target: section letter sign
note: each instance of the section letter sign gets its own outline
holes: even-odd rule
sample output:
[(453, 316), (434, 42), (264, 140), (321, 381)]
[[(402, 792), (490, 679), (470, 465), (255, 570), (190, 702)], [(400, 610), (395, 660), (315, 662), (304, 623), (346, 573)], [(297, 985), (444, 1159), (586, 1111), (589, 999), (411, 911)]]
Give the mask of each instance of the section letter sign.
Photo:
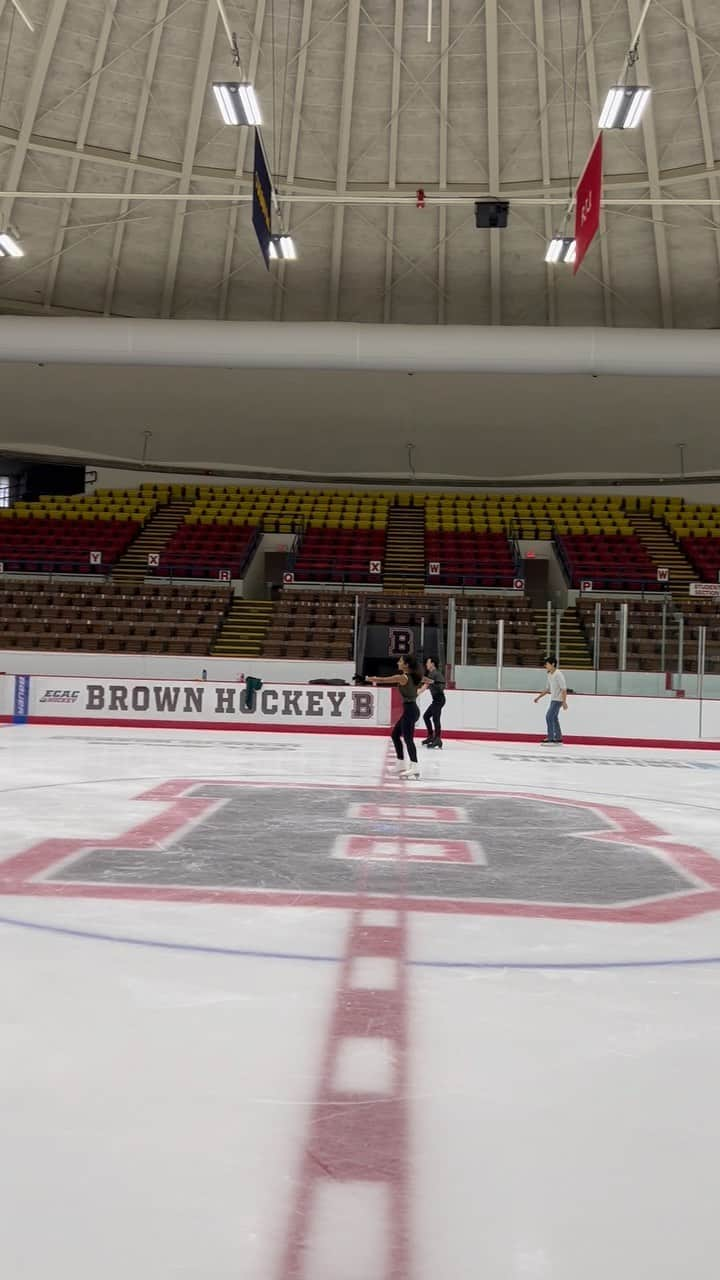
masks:
[(577, 272), (599, 226), (602, 192), (602, 134), (599, 134), (593, 147), (576, 189), (575, 200), (575, 230), (576, 252), (573, 273)]
[(256, 129), (255, 137), (252, 215), (253, 224), (266, 266), (269, 271), (272, 227), (272, 185), (259, 133)]

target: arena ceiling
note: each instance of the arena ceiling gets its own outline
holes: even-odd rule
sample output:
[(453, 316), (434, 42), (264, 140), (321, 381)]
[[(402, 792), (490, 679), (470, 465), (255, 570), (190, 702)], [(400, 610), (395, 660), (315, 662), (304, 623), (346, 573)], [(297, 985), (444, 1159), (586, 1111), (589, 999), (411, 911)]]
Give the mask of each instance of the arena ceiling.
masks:
[[(213, 80), (236, 78), (224, 29), (214, 0), (21, 0), (36, 30), (28, 31), (11, 0), (0, 0), (0, 215), (15, 224), (27, 257), (0, 261), (1, 312), (225, 319), (709, 328), (720, 324), (720, 5), (717, 0), (652, 0), (641, 40), (637, 78), (654, 89), (642, 129), (605, 135), (605, 208), (599, 235), (579, 275), (544, 265), (545, 242), (561, 222), (569, 192), (586, 159), (605, 90), (618, 79), (641, 9), (640, 0), (430, 0), (431, 38), (427, 40), (428, 0), (228, 0), (227, 13), (263, 108), (264, 134), (285, 218), (298, 243), (299, 261), (265, 271), (250, 223), (251, 133), (222, 125), (210, 89)], [(475, 230), (472, 201), (485, 196), (511, 200), (510, 224), (504, 232)], [(416, 208), (416, 189), (426, 191), (426, 208)]]

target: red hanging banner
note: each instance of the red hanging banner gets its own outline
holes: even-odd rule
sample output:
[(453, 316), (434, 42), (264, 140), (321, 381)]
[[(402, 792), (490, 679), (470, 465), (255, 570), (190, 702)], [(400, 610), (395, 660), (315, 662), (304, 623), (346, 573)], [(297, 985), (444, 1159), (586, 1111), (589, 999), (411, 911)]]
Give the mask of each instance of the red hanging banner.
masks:
[(599, 225), (602, 194), (602, 132), (596, 140), (576, 189), (575, 227), (576, 254), (573, 269), (573, 275), (577, 272), (592, 241)]

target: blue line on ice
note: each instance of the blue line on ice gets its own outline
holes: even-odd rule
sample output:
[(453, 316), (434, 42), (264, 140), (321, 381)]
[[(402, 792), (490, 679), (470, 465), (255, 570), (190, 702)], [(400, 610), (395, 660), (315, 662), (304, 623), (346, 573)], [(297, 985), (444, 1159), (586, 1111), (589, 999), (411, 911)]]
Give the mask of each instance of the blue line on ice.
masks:
[[(70, 938), (169, 951), (251, 959), (333, 964), (341, 963), (344, 957), (335, 955), (271, 951), (226, 947), (127, 936), (55, 925), (9, 917), (0, 917), (0, 925)], [(460, 961), (424, 959), (407, 961), (409, 967), (443, 970), (478, 971), (554, 971), (601, 970), (694, 967), (720, 965), (720, 956), (706, 956), (633, 960), (591, 961), (547, 961), (541, 962), (508, 960), (480, 961)]]

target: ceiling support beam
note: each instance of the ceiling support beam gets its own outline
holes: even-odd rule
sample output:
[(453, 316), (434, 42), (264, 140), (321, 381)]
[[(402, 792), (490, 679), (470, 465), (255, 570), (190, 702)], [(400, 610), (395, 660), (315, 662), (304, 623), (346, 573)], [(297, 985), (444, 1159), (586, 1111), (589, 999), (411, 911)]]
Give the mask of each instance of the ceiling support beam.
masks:
[[(486, 26), (486, 59), (488, 126), (488, 168), (490, 193), (497, 198), (500, 190), (499, 110), (499, 86), (498, 82), (499, 66), (498, 37), (498, 0), (486, 0), (485, 12)], [(494, 326), (502, 323), (502, 315), (500, 237), (502, 233), (499, 229), (491, 229), (486, 233), (490, 238), (490, 321)]]
[[(684, 17), (694, 84), (705, 163), (708, 170), (713, 170), (715, 163), (713, 140), (698, 41), (696, 30), (696, 18), (692, 0), (682, 0)], [(714, 174), (708, 178), (709, 195), (717, 201), (720, 197), (720, 183)], [(718, 266), (720, 270), (720, 221), (716, 220), (715, 238)]]
[[(347, 190), (347, 183), (352, 116), (359, 33), (360, 0), (348, 0), (346, 38), (336, 171), (336, 191), (342, 194)], [(332, 243), (330, 275), (329, 320), (337, 320), (339, 316), (339, 304), (344, 224), (344, 205), (335, 208)]]
[[(105, 57), (116, 10), (117, 0), (108, 0), (96, 45), (91, 75), (86, 92), (75, 145), (78, 154), (72, 159), (68, 184), (71, 190), (76, 190), (82, 156), (100, 82), (100, 73)], [(46, 310), (53, 305), (58, 271), (65, 244), (65, 238), (72, 210), (72, 199), (70, 198), (61, 203), (58, 223), (44, 293), (43, 305)]]
[[(673, 328), (673, 312), (670, 267), (666, 231), (662, 215), (657, 206), (652, 205), (652, 218), (660, 296), (662, 322), (664, 328)], [(660, 182), (658, 153), (652, 104), (652, 99), (644, 114), (642, 123), (647, 163), (650, 195), (654, 198), (660, 196)], [(640, 18), (639, 0), (628, 0), (628, 8), (633, 30), (637, 29)], [(638, 71), (638, 82), (652, 84), (652, 79), (644, 80)]]
[[(541, 0), (534, 0), (534, 10), (536, 61), (538, 87), (541, 171), (544, 190), (549, 192), (551, 184), (551, 166), (548, 122), (547, 117), (548, 105), (543, 4)], [(550, 325), (558, 324), (556, 285), (556, 274), (551, 264), (545, 263), (545, 270), (547, 307), (547, 320)], [(551, 209), (546, 208), (544, 212), (544, 231), (546, 242), (555, 234)]]
[[(224, 320), (228, 318), (228, 313), (230, 286), (233, 276), (233, 262), (237, 236), (239, 207), (236, 203), (228, 215), (228, 220), (223, 261), (223, 268), (218, 297), (218, 318)], [(266, 0), (257, 0), (248, 70), (248, 76), (250, 83), (256, 84), (266, 7)], [(241, 180), (247, 166), (252, 132), (241, 128), (236, 157), (235, 171), (232, 194), (235, 198), (241, 191)]]
[[(297, 68), (288, 157), (287, 184), (292, 184), (295, 180), (304, 97), (304, 93), (307, 65), (307, 55), (311, 29), (313, 0), (304, 0), (299, 42), (299, 53), (297, 57)], [(276, 266), (276, 274), (273, 319), (283, 320), (286, 294), (285, 284), (287, 267), (282, 259)], [(292, 206), (286, 204), (283, 208), (283, 220), (285, 229), (290, 232), (292, 228)], [(290, 65), (289, 49), (285, 54)]]
[[(167, 16), (169, 0), (158, 0), (155, 23), (148, 50), (141, 89), (136, 112), (129, 159), (132, 164), (138, 157), (150, 99), (150, 88), (154, 78), (164, 23)], [(130, 200), (123, 198), (120, 205), (120, 219), (115, 231), (105, 290), (104, 307), (104, 315), (108, 316), (112, 314), (114, 298), (126, 227), (126, 221), (130, 206)], [(126, 197), (132, 193), (136, 175), (135, 168), (129, 167), (125, 178), (124, 191)]]
[[(404, 0), (395, 0), (395, 8), (390, 113), (389, 155), (388, 164), (388, 191), (395, 191), (397, 182), (400, 88), (400, 79), (402, 52), (402, 42), (404, 19)], [(395, 206), (388, 206), (386, 226), (386, 239), (383, 307), (383, 319), (386, 324), (392, 322), (392, 301), (394, 258), (393, 254), (395, 234)]]
[[(440, 13), (440, 43), (442, 58), (440, 65), (440, 125), (439, 148), (439, 191), (446, 191), (448, 179), (448, 119), (450, 23), (449, 0), (441, 0)], [(446, 324), (447, 246), (447, 207), (443, 206), (439, 209), (438, 224), (438, 269), (437, 324)]]
[[(185, 143), (179, 185), (179, 194), (184, 195), (189, 191), (191, 182), (203, 105), (208, 91), (209, 70), (215, 42), (218, 14), (217, 6), (209, 3), (206, 8), (185, 135)], [(183, 201), (176, 205), (170, 236), (161, 307), (161, 318), (167, 318), (172, 314), (178, 266), (184, 228), (184, 221), (187, 206)]]
[[(406, 184), (402, 190), (388, 191), (347, 192), (343, 194), (331, 189), (319, 189), (315, 192), (301, 191), (285, 192), (281, 198), (287, 203), (314, 206), (330, 205), (359, 206), (417, 206), (416, 187), (409, 193)], [(167, 191), (134, 194), (128, 197), (130, 203), (139, 205), (156, 203), (247, 204), (252, 203), (252, 192), (248, 180), (237, 193), (199, 192), (180, 193)], [(604, 195), (602, 204), (610, 208), (712, 208), (720, 203), (719, 199), (711, 197), (629, 196), (617, 197)], [(119, 193), (111, 191), (81, 191), (68, 189), (63, 191), (0, 191), (0, 196), (33, 203), (57, 202), (65, 198), (101, 202), (118, 202)], [(520, 207), (547, 207), (566, 209), (568, 204), (567, 188), (560, 193), (547, 195), (526, 195), (521, 191), (507, 190), (500, 193), (502, 199), (511, 200)], [(480, 198), (490, 198), (489, 192), (483, 196), (478, 190), (468, 193), (438, 193), (430, 189), (426, 194), (427, 205), (470, 208)], [(646, 177), (644, 182), (632, 185), (648, 185)]]
[[(68, 0), (51, 0), (27, 93), (23, 108), (22, 120), (18, 131), (16, 144), (10, 163), (6, 179), (8, 191), (20, 188), (20, 182), (46, 77)], [(2, 202), (1, 212), (7, 221), (12, 218), (13, 202), (10, 198)]]

